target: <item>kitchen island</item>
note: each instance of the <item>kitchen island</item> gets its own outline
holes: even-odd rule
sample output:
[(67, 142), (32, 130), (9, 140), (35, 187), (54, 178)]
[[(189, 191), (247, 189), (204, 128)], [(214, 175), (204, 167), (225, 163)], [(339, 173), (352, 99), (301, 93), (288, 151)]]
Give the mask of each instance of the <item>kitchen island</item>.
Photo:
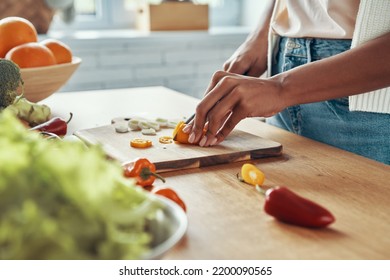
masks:
[[(239, 162), (163, 173), (166, 180), (165, 184), (178, 192), (187, 205), (188, 227), (187, 233), (177, 245), (164, 255), (163, 259), (203, 260), (208, 259), (293, 259), (297, 260), (318, 259), (358, 259), (390, 259), (390, 239), (388, 235), (390, 231), (390, 166), (299, 136), (269, 125), (256, 119), (248, 119), (241, 121), (237, 128), (260, 137), (278, 142), (283, 146), (282, 155), (247, 161), (254, 164), (264, 172), (266, 177), (264, 187), (271, 187), (279, 185), (288, 186), (291, 190), (324, 206), (334, 214), (336, 222), (324, 229), (308, 229), (278, 222), (263, 211), (264, 198), (251, 186), (241, 182), (235, 177), (244, 162)], [(199, 100), (175, 91), (162, 87), (139, 88), (57, 93), (40, 103), (51, 106), (53, 115), (66, 119), (72, 111), (73, 118), (68, 127), (68, 135), (72, 134), (76, 131), (110, 124), (112, 118), (139, 116), (149, 118), (163, 117), (170, 119), (184, 118), (192, 115)], [(155, 185), (163, 185), (160, 181)]]

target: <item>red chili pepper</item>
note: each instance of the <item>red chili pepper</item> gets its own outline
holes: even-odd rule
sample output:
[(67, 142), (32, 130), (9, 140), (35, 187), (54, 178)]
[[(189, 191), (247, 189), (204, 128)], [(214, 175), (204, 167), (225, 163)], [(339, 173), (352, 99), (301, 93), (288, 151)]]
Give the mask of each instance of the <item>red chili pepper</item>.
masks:
[(71, 112), (68, 121), (61, 119), (63, 118), (56, 117), (49, 120), (48, 121), (31, 128), (30, 130), (36, 130), (42, 132), (52, 133), (58, 136), (65, 136), (67, 132), (67, 127), (73, 116)]
[(137, 184), (143, 187), (150, 186), (152, 185), (156, 178), (156, 177), (160, 179), (165, 183), (165, 179), (156, 173), (156, 170), (155, 165), (145, 158), (138, 158), (134, 160), (134, 161), (123, 164), (124, 174), (125, 177), (131, 178), (135, 178), (137, 182)]
[(173, 201), (177, 204), (186, 212), (186, 206), (185, 204), (175, 191), (169, 188), (161, 188), (163, 189), (152, 190), (152, 193), (163, 196)]
[[(329, 211), (316, 203), (300, 196), (283, 186), (272, 188), (265, 191), (265, 199), (266, 198), (263, 211), (279, 220), (287, 223), (305, 227), (316, 228), (325, 227), (334, 222), (336, 218)], [(260, 192), (264, 193), (259, 187), (257, 188)]]

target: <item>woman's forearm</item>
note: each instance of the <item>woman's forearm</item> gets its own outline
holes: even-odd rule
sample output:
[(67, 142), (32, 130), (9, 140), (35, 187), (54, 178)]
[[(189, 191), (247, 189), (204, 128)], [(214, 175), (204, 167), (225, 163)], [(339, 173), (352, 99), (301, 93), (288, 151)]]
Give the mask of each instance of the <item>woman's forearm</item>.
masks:
[(272, 14), (276, 0), (267, 0), (265, 5), (260, 16), (260, 18), (257, 27), (249, 36), (249, 40), (263, 41), (267, 41), (270, 25)]
[(222, 66), (224, 70), (231, 73), (241, 74), (249, 76), (258, 77), (266, 71), (267, 67), (268, 36), (270, 23), (275, 2), (275, 0), (267, 0), (264, 7), (263, 7), (257, 27), (250, 33), (245, 41)]
[(358, 94), (390, 86), (390, 33), (388, 33), (338, 55), (302, 66), (280, 74), (275, 76), (270, 79), (278, 82), (281, 86), (283, 102), (286, 107), (292, 105), (308, 103), (321, 101)]

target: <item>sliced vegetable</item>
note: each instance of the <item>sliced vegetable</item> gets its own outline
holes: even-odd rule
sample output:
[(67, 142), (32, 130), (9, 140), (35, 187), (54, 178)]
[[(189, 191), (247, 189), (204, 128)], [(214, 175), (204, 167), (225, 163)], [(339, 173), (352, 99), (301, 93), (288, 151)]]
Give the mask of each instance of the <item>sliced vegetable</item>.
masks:
[(176, 127), (178, 123), (174, 121), (168, 121), (167, 126), (167, 128), (173, 128), (174, 129)]
[(173, 133), (172, 137), (174, 141), (184, 144), (189, 144), (188, 137), (189, 139), (189, 134), (184, 132), (183, 133), (183, 129), (186, 125), (184, 121), (180, 121), (176, 126), (173, 132)]
[(156, 135), (156, 130), (152, 128), (145, 128), (141, 130), (141, 133), (144, 135)]
[(130, 119), (128, 123), (128, 128), (129, 126), (130, 130), (134, 131), (141, 130), (141, 129), (138, 124), (139, 122), (139, 120), (137, 119)]
[(259, 169), (254, 165), (249, 163), (244, 163), (241, 169), (241, 173), (238, 176), (239, 180), (254, 186), (261, 186), (264, 182), (265, 178), (265, 174)]
[(150, 122), (147, 122), (148, 129), (149, 128), (151, 128), (155, 130), (155, 131), (159, 131), (161, 128), (160, 129), (160, 124), (156, 122), (148, 121)]
[(164, 178), (156, 173), (156, 169), (155, 165), (145, 158), (138, 158), (133, 161), (124, 164), (123, 166), (124, 172), (124, 176), (129, 178), (133, 178), (136, 180), (137, 184), (143, 187), (150, 186), (154, 183), (155, 179), (158, 178), (165, 182)]
[(139, 120), (138, 125), (140, 129), (145, 129), (150, 128), (149, 123), (148, 125), (148, 121), (140, 121)]
[(128, 119), (128, 125), (131, 131), (136, 131), (144, 129), (152, 128), (156, 131), (160, 131), (163, 128), (175, 128), (177, 124), (177, 121), (174, 121), (163, 118), (157, 118), (154, 120), (149, 120), (145, 118), (137, 117), (133, 117), (135, 118)]
[(151, 140), (139, 138), (136, 138), (130, 141), (130, 146), (136, 148), (147, 148), (152, 146), (153, 144)]
[(128, 126), (124, 123), (117, 123), (119, 124), (115, 124), (115, 131), (118, 133), (127, 133), (129, 130)]
[(173, 143), (173, 138), (169, 136), (163, 136), (159, 138), (159, 142), (163, 144), (169, 144)]
[[(173, 134), (173, 140), (176, 142), (184, 144), (197, 144), (200, 142), (193, 143), (189, 143), (188, 138), (189, 140), (189, 133), (185, 133), (183, 130), (186, 125), (187, 124), (183, 121), (180, 121), (176, 126), (174, 129)], [(203, 134), (204, 136), (207, 131), (207, 130), (205, 127), (203, 130)]]
[(168, 119), (161, 118), (157, 118), (155, 121), (159, 124), (161, 128), (166, 128), (168, 124)]

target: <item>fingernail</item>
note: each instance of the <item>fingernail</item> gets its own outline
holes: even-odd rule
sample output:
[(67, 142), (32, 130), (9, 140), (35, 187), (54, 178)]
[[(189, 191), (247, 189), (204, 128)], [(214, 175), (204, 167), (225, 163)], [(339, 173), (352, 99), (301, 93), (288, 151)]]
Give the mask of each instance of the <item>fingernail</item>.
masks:
[(181, 130), (185, 133), (189, 133), (190, 132), (192, 127), (189, 125), (187, 125)]
[(203, 136), (203, 137), (199, 143), (199, 145), (203, 147), (205, 144), (207, 140), (207, 136)]
[(188, 141), (191, 143), (193, 143), (195, 139), (195, 133), (192, 132), (189, 137)]
[(215, 137), (214, 137), (210, 144), (210, 146), (214, 146), (217, 142), (219, 140)]

